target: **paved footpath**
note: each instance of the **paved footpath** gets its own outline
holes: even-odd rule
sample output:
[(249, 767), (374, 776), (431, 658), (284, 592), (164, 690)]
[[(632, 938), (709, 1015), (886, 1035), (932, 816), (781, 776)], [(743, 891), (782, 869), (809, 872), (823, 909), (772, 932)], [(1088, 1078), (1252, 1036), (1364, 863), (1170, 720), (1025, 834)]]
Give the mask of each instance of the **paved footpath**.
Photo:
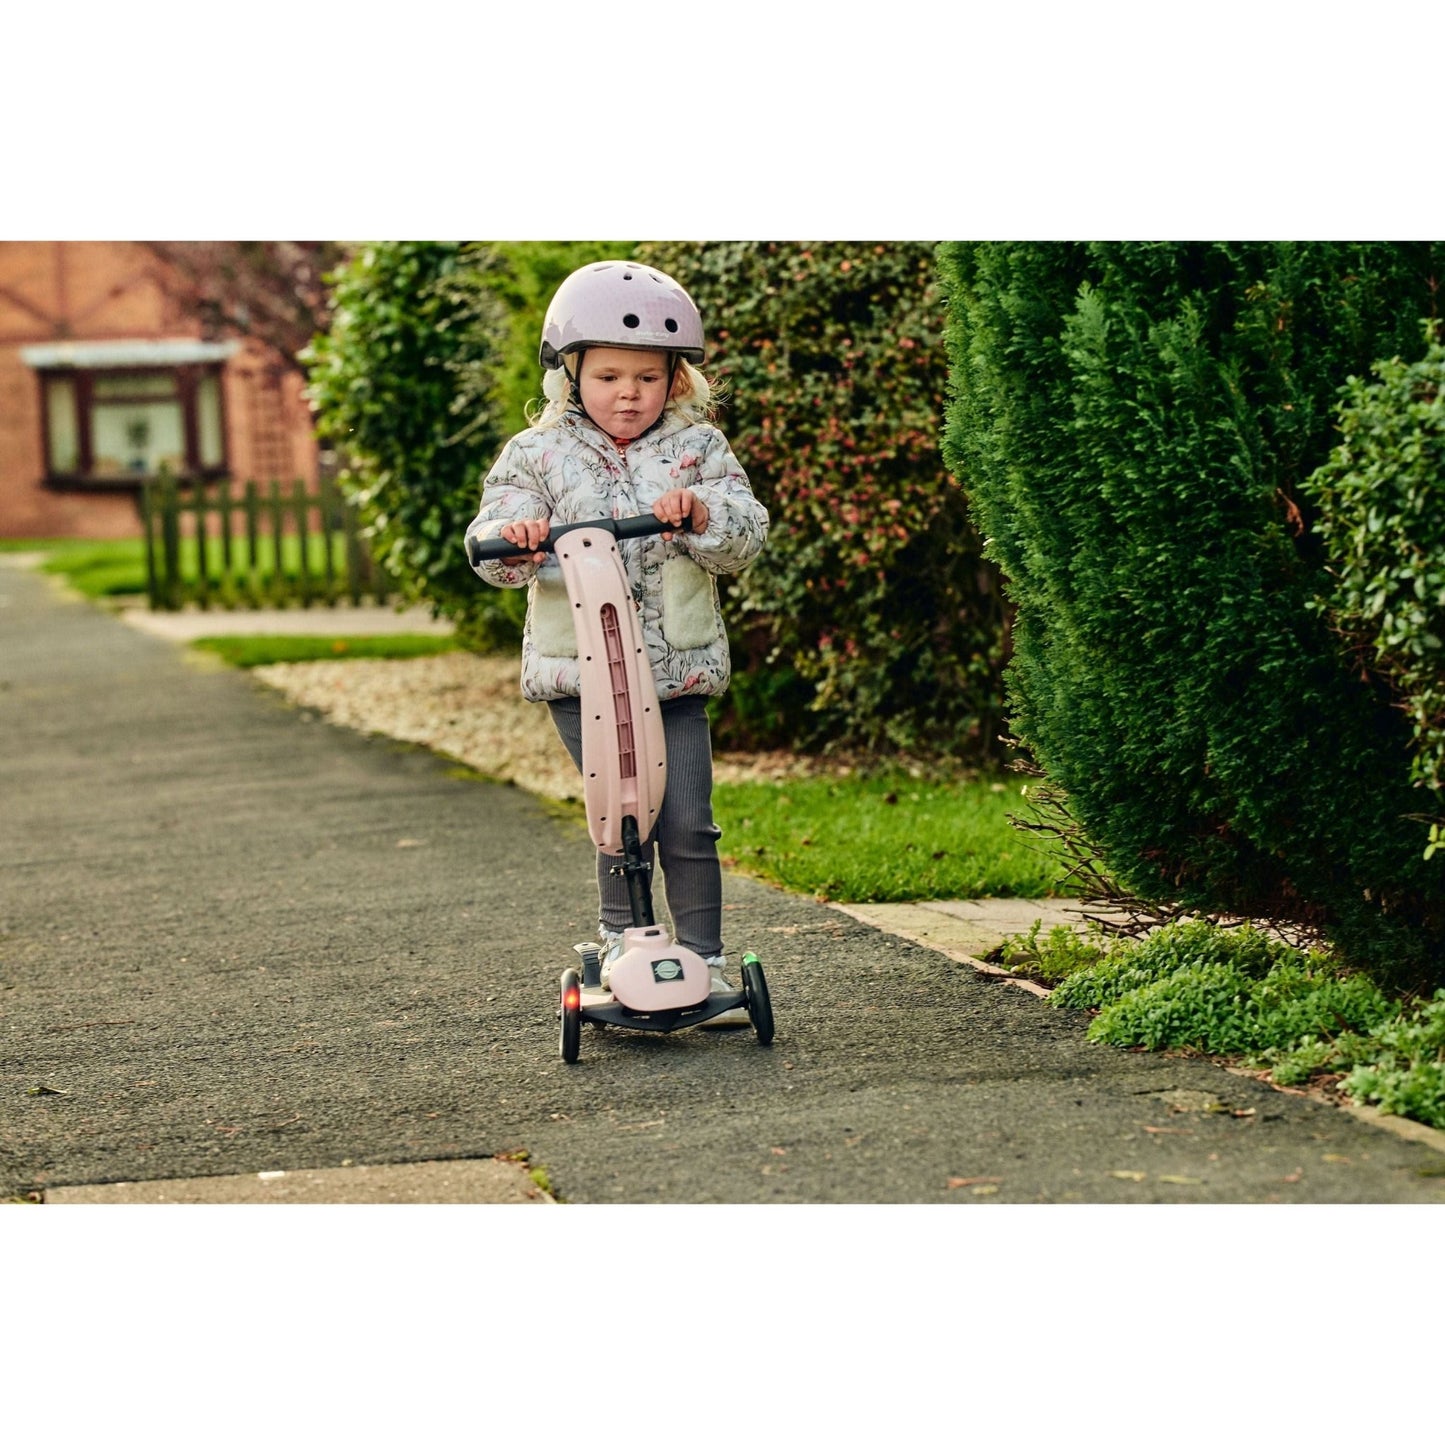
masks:
[(0, 1198), (47, 1200), (516, 1200), (594, 1203), (1440, 1202), (1445, 1199), (1445, 1157), (1426, 1130), (1408, 1138), (1203, 1062), (1115, 1051), (1084, 1040), (1085, 1020), (965, 965), (971, 904), (868, 920), (731, 875), (726, 882), (729, 946), (763, 955), (776, 1009), (777, 1042), (762, 1049), (749, 1031), (689, 1031), (669, 1037), (585, 1030), (578, 1065), (556, 1059), (555, 980), (591, 924), (591, 848), (583, 830), (516, 788), (486, 783), (429, 752), (320, 723), (250, 678), (119, 622), (32, 572), (0, 566)]

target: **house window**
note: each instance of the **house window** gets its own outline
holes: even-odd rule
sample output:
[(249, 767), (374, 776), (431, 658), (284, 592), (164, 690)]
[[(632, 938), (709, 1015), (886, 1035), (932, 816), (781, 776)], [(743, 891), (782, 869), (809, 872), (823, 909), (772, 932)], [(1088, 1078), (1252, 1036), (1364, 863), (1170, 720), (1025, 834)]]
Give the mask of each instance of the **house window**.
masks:
[(217, 477), (227, 472), (220, 362), (234, 347), (200, 342), (139, 342), (135, 343), (72, 343), (28, 348), (21, 354), (37, 372), (42, 396), (47, 481), (54, 486), (135, 486), (166, 471), (179, 478)]

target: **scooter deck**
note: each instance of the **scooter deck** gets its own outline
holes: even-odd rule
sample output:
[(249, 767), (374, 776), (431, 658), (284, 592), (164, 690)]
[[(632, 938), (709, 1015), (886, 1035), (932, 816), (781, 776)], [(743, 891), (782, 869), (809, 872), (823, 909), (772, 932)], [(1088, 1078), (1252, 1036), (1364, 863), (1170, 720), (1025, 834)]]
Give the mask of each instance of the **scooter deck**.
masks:
[(604, 1003), (589, 1003), (584, 991), (581, 1006), (581, 1020), (640, 1030), (666, 1033), (697, 1025), (736, 1008), (746, 1008), (746, 999), (743, 990), (711, 995), (700, 1004), (691, 1007), (645, 1013), (630, 1009), (615, 1001)]

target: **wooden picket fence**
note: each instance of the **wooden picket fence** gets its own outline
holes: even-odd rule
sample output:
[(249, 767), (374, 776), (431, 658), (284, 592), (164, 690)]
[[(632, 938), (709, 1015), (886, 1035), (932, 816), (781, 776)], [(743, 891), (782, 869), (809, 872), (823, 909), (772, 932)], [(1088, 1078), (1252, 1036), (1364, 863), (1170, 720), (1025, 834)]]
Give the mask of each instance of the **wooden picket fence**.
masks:
[(290, 484), (247, 482), (238, 489), (231, 481), (182, 484), (164, 473), (145, 488), (140, 499), (146, 544), (147, 588), (152, 610), (176, 610), (188, 604), (222, 608), (334, 605), (340, 602), (389, 601), (392, 590), (385, 573), (372, 558), (355, 509), (329, 477), (311, 490), (300, 479)]

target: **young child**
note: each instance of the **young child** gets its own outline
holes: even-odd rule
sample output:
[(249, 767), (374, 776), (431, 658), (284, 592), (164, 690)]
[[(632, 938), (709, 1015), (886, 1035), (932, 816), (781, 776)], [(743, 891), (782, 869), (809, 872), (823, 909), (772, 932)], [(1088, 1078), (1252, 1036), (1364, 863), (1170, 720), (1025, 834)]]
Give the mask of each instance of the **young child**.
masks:
[[(764, 545), (769, 519), (723, 435), (710, 421), (710, 386), (696, 365), (704, 360), (703, 323), (683, 286), (666, 274), (635, 262), (603, 261), (580, 268), (561, 284), (546, 313), (540, 350), (546, 405), (531, 427), (510, 439), (486, 479), (480, 509), (466, 536), (503, 538), (529, 550), (545, 542), (551, 524), (647, 514), (679, 527), (687, 517), (692, 529), (619, 542), (660, 699), (669, 768), (664, 804), (644, 851), (648, 862), (660, 861), (674, 938), (710, 963), (712, 992), (729, 991), (722, 937), (722, 883), (711, 804), (712, 758), (705, 701), (728, 687), (731, 661), (714, 578), (744, 569)], [(529, 587), (522, 662), (522, 695), (548, 704), (555, 727), (581, 770), (580, 670), (570, 607), (555, 558), (537, 551), (530, 558), (477, 564), (478, 575), (496, 587)], [(611, 873), (616, 860), (598, 852), (599, 920), (605, 971), (632, 919), (625, 880)], [(734, 1008), (709, 1022), (746, 1024), (746, 1012)]]

